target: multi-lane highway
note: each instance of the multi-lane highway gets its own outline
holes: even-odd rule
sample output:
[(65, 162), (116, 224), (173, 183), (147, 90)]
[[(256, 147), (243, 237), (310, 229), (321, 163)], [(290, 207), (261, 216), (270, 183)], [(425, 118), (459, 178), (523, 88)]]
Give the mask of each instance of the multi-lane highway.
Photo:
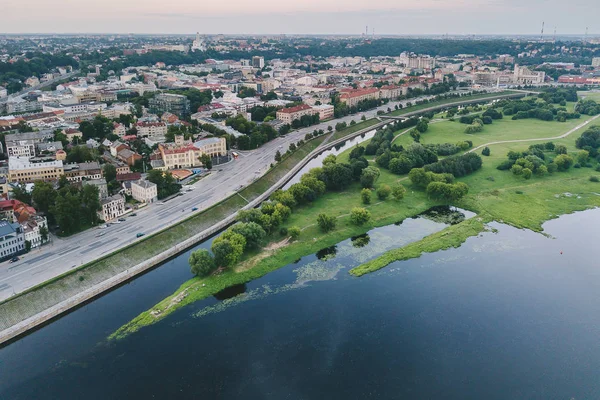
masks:
[(198, 212), (211, 206), (224, 199), (264, 174), (274, 160), (275, 153), (279, 150), (284, 153), (292, 142), (296, 142), (315, 129), (323, 129), (342, 121), (349, 122), (353, 119), (358, 122), (363, 114), (368, 118), (376, 117), (376, 112), (405, 102), (392, 102), (377, 109), (292, 132), (284, 137), (280, 137), (251, 152), (241, 152), (238, 159), (214, 168), (212, 173), (195, 184), (193, 190), (162, 204), (156, 203), (138, 211), (136, 217), (127, 217), (125, 222), (109, 226), (105, 229), (92, 229), (65, 239), (53, 237), (51, 243), (29, 253), (14, 263), (5, 262), (0, 264), (0, 300), (4, 299), (70, 270), (75, 267), (94, 260), (136, 240), (136, 233), (150, 234), (189, 216), (192, 208), (198, 208)]

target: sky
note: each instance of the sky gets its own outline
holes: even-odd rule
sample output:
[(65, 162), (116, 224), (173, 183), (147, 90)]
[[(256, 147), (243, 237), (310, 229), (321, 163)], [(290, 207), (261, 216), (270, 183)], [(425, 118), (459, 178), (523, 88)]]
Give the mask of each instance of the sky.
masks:
[(552, 34), (555, 26), (558, 34), (583, 34), (588, 26), (590, 33), (600, 33), (600, 0), (359, 0), (172, 0), (0, 0), (0, 7), (3, 16), (0, 33), (146, 33), (191, 34), (197, 31), (206, 34), (362, 34), (369, 25), (369, 33), (374, 28), (376, 34), (540, 34), (541, 22), (545, 20), (546, 34)]

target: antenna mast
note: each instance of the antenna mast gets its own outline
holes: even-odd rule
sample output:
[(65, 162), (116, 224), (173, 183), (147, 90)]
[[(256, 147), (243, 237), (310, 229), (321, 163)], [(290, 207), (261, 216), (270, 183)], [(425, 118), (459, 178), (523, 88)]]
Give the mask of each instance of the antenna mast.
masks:
[(542, 25), (541, 32), (540, 41), (543, 41), (544, 30), (544, 26), (545, 22), (543, 20)]

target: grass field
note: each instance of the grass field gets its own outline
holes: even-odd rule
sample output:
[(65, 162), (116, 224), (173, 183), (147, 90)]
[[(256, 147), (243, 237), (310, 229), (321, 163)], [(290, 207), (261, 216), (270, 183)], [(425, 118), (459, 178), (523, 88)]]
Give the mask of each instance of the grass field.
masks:
[[(500, 141), (520, 139), (528, 139), (552, 137), (559, 136), (564, 133), (585, 121), (588, 117), (584, 116), (582, 118), (568, 121), (563, 123), (552, 121), (543, 121), (531, 119), (517, 120), (513, 120), (508, 117), (498, 120), (494, 120), (493, 124), (484, 126), (483, 132), (475, 134), (469, 134), (463, 133), (468, 125), (460, 123), (457, 118), (455, 121), (445, 120), (438, 122), (433, 122), (429, 124), (429, 128), (425, 133), (421, 134), (421, 144), (456, 143), (462, 141), (469, 140), (473, 142), (474, 147), (494, 141)], [(413, 139), (407, 133), (395, 139), (394, 143), (400, 145), (406, 146), (414, 143)], [(572, 108), (575, 105), (572, 103), (568, 105)]]
[(594, 89), (596, 90), (578, 92), (578, 96), (581, 98), (585, 98), (587, 100), (593, 100), (597, 102), (600, 102), (600, 90), (598, 89)]

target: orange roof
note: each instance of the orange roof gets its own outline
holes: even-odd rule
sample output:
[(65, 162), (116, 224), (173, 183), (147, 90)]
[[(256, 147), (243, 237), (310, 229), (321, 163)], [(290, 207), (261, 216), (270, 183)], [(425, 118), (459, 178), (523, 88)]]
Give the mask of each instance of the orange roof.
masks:
[(305, 104), (303, 104), (293, 107), (281, 109), (279, 112), (283, 113), (290, 114), (306, 110), (311, 109), (311, 107)]
[(380, 89), (374, 88), (369, 88), (365, 89), (358, 89), (344, 92), (340, 97), (341, 98), (353, 98), (371, 94), (378, 93)]
[(179, 180), (185, 179), (186, 178), (192, 175), (193, 173), (189, 170), (181, 169), (183, 170), (174, 170), (170, 171), (173, 176)]

